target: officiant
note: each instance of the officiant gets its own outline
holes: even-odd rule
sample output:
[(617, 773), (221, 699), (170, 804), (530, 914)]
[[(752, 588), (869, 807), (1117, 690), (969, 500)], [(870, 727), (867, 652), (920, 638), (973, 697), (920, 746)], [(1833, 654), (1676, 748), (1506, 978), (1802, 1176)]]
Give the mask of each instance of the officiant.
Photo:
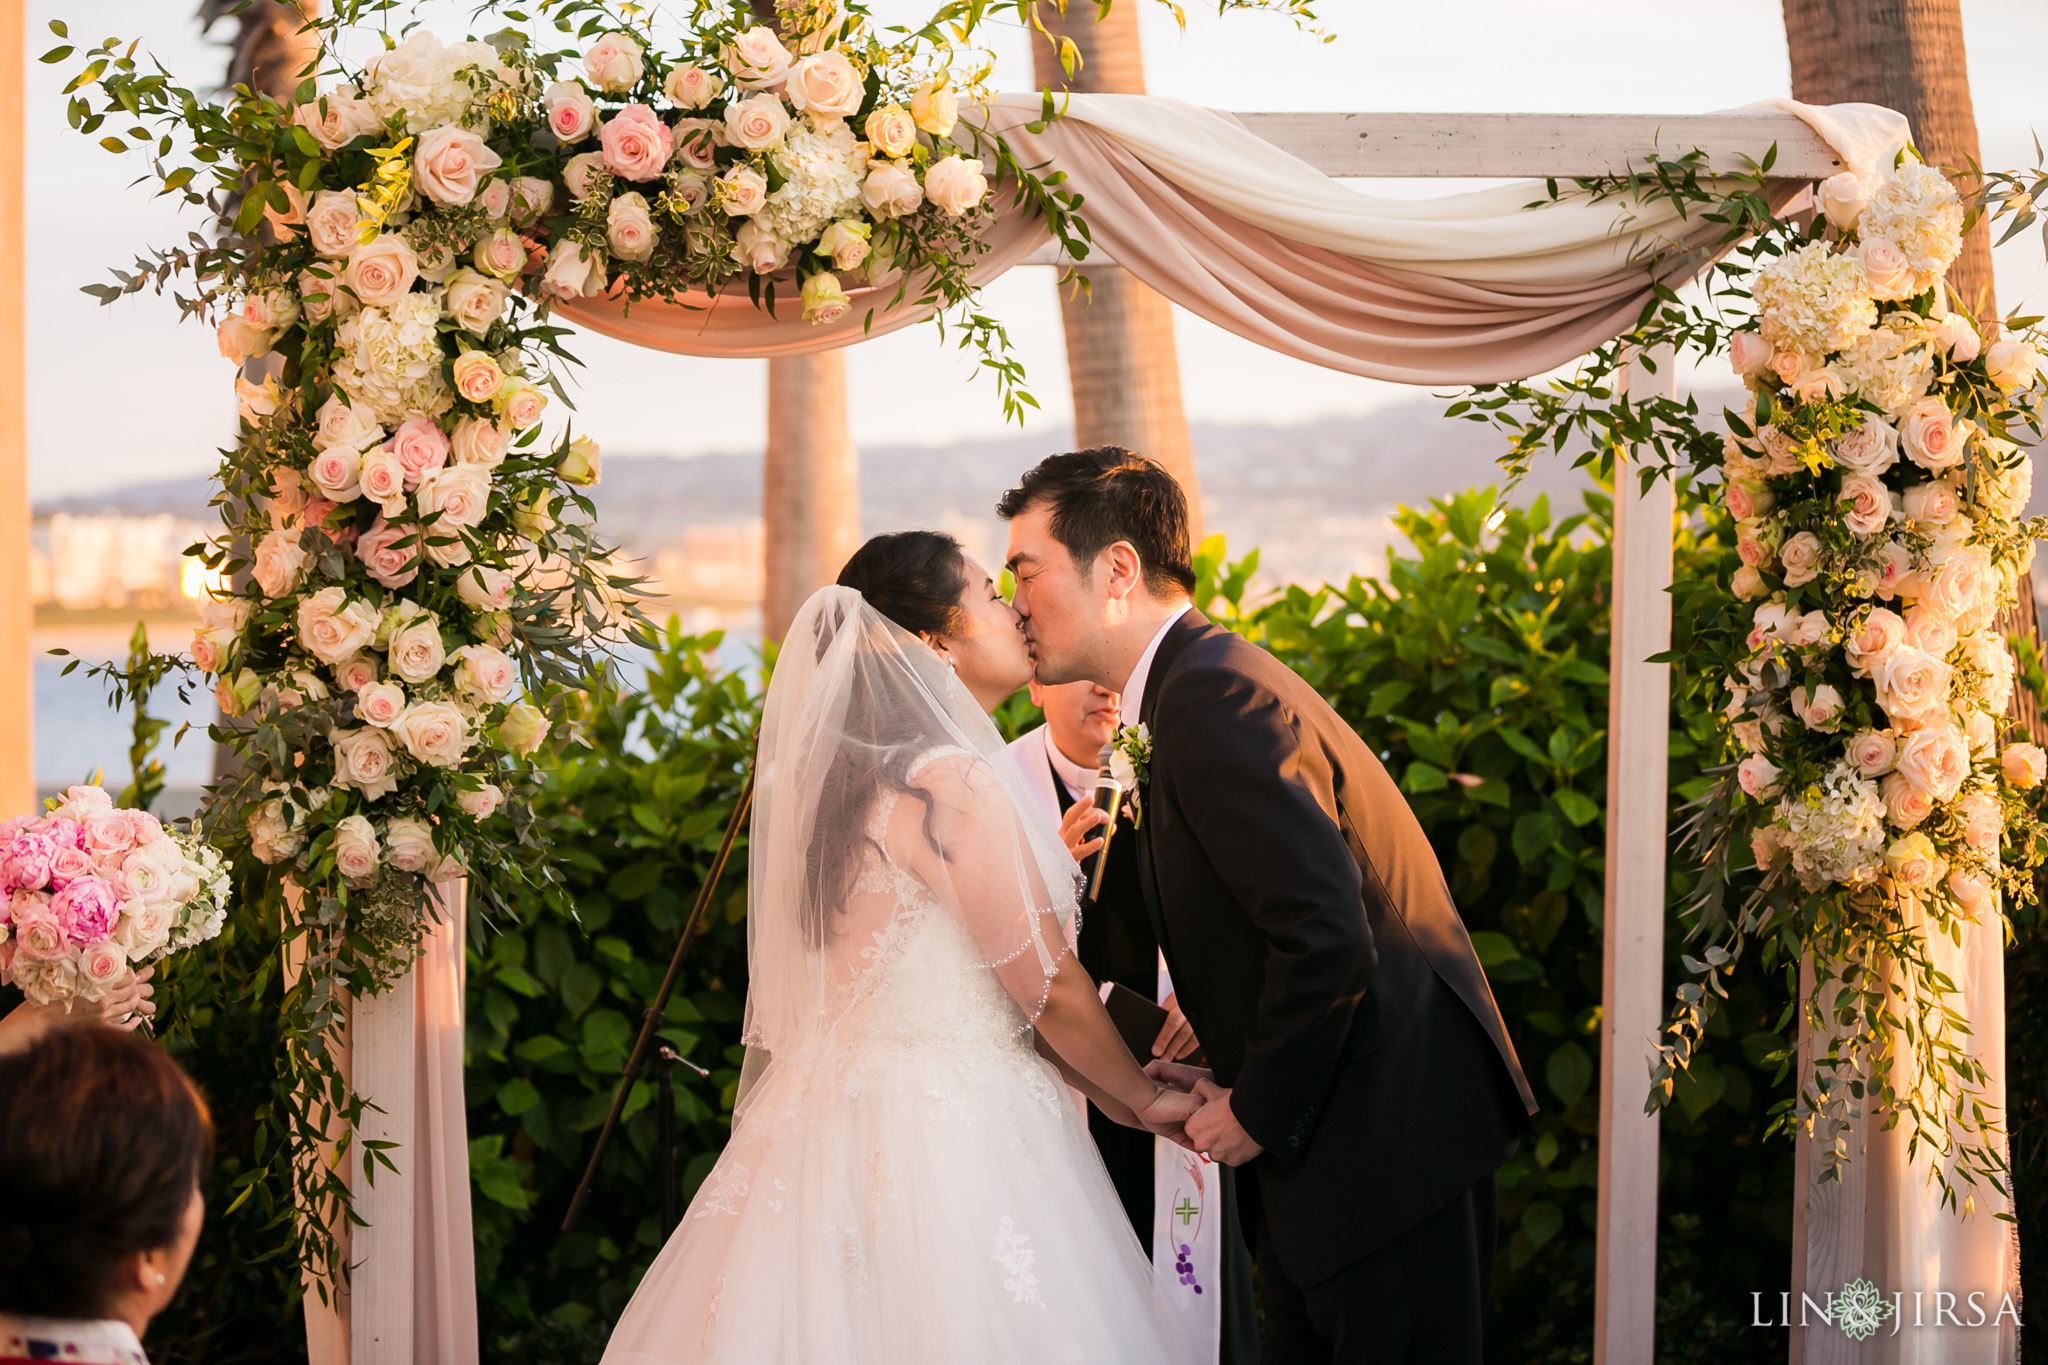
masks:
[[(1089, 1105), (1088, 1127), (1135, 1232), (1163, 1282), (1219, 1365), (1253, 1365), (1259, 1356), (1249, 1251), (1238, 1224), (1233, 1171), (1137, 1129), (1125, 1127)], [(1177, 1060), (1197, 1053), (1199, 1044), (1176, 1003), (1138, 880), (1137, 850), (1127, 806), (1118, 816), (1095, 898), (1083, 897), (1078, 953), (1082, 965), (1106, 991), (1113, 982), (1165, 1007), (1167, 1017), (1142, 1064), (1156, 1057)], [(1120, 698), (1090, 681), (1043, 687), (1033, 680), (1030, 698), (1045, 712), (1046, 722), (1010, 744), (1011, 754), (1048, 813), (1073, 833), (1094, 797), (1100, 753), (1119, 728)], [(1093, 884), (1100, 829), (1076, 846)]]

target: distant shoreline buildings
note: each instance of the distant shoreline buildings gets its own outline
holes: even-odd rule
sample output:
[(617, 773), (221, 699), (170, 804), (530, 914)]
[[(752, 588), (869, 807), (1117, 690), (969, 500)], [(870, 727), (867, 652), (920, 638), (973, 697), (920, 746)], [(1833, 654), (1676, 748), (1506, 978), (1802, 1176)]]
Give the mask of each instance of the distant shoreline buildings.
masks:
[(211, 573), (200, 560), (184, 552), (209, 534), (207, 523), (166, 513), (139, 515), (116, 513), (85, 515), (58, 513), (34, 520), (31, 537), (30, 594), (35, 606), (54, 606), (71, 612), (111, 608), (147, 611), (189, 610), (203, 591)]

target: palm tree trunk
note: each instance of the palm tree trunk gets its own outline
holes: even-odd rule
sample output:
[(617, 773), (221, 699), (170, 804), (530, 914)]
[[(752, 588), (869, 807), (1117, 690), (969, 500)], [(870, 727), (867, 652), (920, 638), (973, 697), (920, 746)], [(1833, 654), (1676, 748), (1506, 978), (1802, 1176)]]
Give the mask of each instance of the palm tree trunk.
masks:
[(762, 614), (763, 638), (780, 639), (804, 602), (816, 589), (831, 582), (860, 543), (858, 458), (848, 430), (844, 351), (831, 351), (769, 360), (768, 437), (764, 461), (764, 514), (765, 566)]
[[(1187, 492), (1193, 537), (1198, 545), (1202, 535), (1201, 498), (1183, 403), (1171, 305), (1155, 291), (1115, 266), (1085, 265), (1089, 288), (1084, 292), (1071, 283), (1062, 292), (1061, 305), (1073, 402), (1076, 446), (1121, 445), (1155, 459), (1177, 478)], [(1143, 94), (1145, 89), (1136, 6), (1116, 3), (1098, 22), (1093, 5), (1074, 2), (1061, 14), (1046, 6), (1039, 12), (1049, 31), (1072, 41), (1080, 59), (1072, 74), (1064, 70), (1045, 34), (1034, 34), (1035, 75), (1040, 86), (1081, 92)]]

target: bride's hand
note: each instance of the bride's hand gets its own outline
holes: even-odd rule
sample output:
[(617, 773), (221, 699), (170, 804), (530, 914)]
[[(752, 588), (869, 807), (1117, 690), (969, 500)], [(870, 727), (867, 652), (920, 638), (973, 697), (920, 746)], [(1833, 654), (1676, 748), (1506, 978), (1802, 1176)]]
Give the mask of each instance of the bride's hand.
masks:
[(1201, 1068), (1164, 1060), (1154, 1060), (1143, 1067), (1147, 1076), (1162, 1082), (1176, 1090), (1192, 1092), (1198, 1083), (1204, 1081), (1214, 1082), (1213, 1072), (1207, 1068)]
[(1146, 1129), (1193, 1151), (1182, 1130), (1186, 1122), (1204, 1103), (1195, 1095), (1161, 1084), (1150, 1103), (1134, 1111), (1141, 1125)]

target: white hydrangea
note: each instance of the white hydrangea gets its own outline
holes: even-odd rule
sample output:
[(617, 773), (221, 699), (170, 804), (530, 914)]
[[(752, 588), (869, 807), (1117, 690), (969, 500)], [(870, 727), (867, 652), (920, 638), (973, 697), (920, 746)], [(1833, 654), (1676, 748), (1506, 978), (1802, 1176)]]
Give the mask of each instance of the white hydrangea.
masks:
[(350, 398), (370, 408), (381, 425), (394, 427), (412, 413), (438, 415), (452, 407), (453, 397), (442, 377), (444, 354), (438, 331), (441, 309), (437, 294), (414, 292), (386, 309), (366, 308), (342, 323), (337, 334), (339, 354), (334, 370), (335, 380)]
[(1826, 242), (1815, 242), (1784, 255), (1758, 273), (1753, 291), (1763, 337), (1778, 349), (1821, 355), (1845, 349), (1876, 322), (1876, 308), (1867, 291), (1863, 269), (1855, 259), (1833, 253)]
[(1897, 246), (1918, 275), (1916, 294), (1930, 287), (1960, 255), (1964, 212), (1955, 188), (1938, 169), (1908, 160), (1880, 183), (1864, 208), (1858, 230), (1865, 237), (1883, 237)]
[(1860, 776), (1846, 758), (1836, 763), (1821, 782), (1787, 795), (1779, 809), (1788, 831), (1787, 840), (1795, 873), (1810, 888), (1829, 883), (1860, 884), (1875, 878), (1886, 842), (1885, 807), (1877, 782)]
[(217, 849), (186, 834), (167, 831), (187, 857), (182, 873), (197, 882), (198, 891), (176, 911), (169, 938), (153, 957), (163, 957), (216, 937), (224, 924), (230, 890), (230, 880), (225, 861)]
[(381, 120), (402, 114), (409, 132), (416, 134), (460, 121), (485, 82), (473, 85), (465, 73), (481, 71), (504, 82), (512, 78), (495, 49), (483, 42), (467, 42), (445, 47), (432, 33), (417, 30), (395, 49), (372, 57), (365, 67), (365, 98)]
[(1832, 367), (1853, 392), (1894, 416), (1927, 394), (1933, 375), (1933, 364), (1920, 318), (1909, 313), (1895, 312), (1886, 316), (1885, 325), (1865, 330), (1845, 348)]
[(834, 220), (863, 216), (861, 190), (867, 169), (867, 155), (844, 120), (807, 118), (792, 126), (781, 147), (772, 154), (776, 167), (786, 179), (782, 187), (771, 193), (755, 218), (781, 240), (795, 245), (813, 242)]

